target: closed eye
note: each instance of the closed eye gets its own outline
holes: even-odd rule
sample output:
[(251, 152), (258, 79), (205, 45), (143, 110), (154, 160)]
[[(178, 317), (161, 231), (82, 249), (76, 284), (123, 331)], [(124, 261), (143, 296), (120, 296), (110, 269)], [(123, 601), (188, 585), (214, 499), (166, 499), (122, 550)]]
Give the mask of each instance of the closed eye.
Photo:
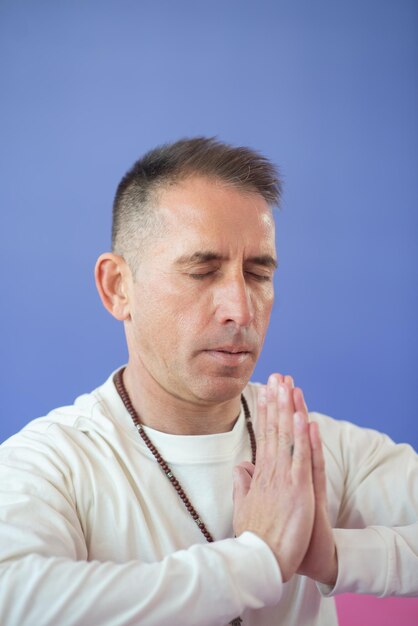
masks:
[(208, 271), (201, 273), (189, 273), (188, 276), (196, 280), (201, 280), (207, 277), (209, 277), (213, 275), (217, 272), (216, 268), (215, 270)]
[[(208, 277), (210, 277), (216, 274), (218, 270), (216, 269), (212, 270), (198, 273), (189, 273), (188, 276), (195, 280), (202, 280)], [(251, 278), (261, 282), (267, 282), (272, 280), (272, 275), (260, 274), (255, 272), (247, 271), (244, 273)]]
[(252, 272), (247, 271), (246, 274), (255, 279), (262, 282), (265, 281), (271, 281), (272, 277), (271, 275), (259, 274)]

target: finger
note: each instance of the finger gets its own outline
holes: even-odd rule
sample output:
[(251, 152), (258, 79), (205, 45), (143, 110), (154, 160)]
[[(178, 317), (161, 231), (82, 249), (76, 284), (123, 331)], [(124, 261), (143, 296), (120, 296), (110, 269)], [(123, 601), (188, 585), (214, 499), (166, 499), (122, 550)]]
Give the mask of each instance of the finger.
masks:
[(243, 468), (250, 476), (252, 478), (253, 475), (255, 470), (255, 466), (249, 461), (244, 461), (239, 464), (239, 467)]
[(257, 420), (255, 429), (257, 449), (257, 460), (263, 459), (265, 454), (266, 436), (267, 403), (267, 391), (266, 386), (262, 386), (258, 389), (257, 404)]
[(248, 492), (251, 484), (251, 475), (245, 467), (239, 465), (234, 468), (233, 473), (233, 500), (235, 504), (239, 506), (240, 502), (244, 499)]
[(301, 389), (296, 387), (293, 391), (293, 398), (294, 402), (295, 410), (305, 414), (307, 417), (308, 415), (308, 411), (307, 406), (305, 402), (303, 393)]
[(278, 383), (283, 383), (285, 380), (285, 376), (279, 373), (274, 373), (270, 375), (277, 379)]
[(269, 377), (267, 387), (267, 408), (266, 417), (265, 440), (265, 457), (274, 464), (276, 463), (277, 457), (279, 430), (278, 390), (278, 389), (281, 384), (277, 375), (274, 374)]
[(312, 463), (312, 456), (310, 439), (309, 434), (309, 427), (306, 416), (304, 413), (298, 411), (293, 414), (294, 432), (294, 447), (292, 469), (292, 473), (297, 483), (298, 482), (302, 482), (306, 485), (308, 481), (312, 481), (312, 474), (313, 470)]
[(284, 375), (284, 380), (285, 384), (287, 384), (290, 389), (293, 389), (294, 387), (294, 381), (292, 377), (293, 376), (287, 375), (285, 377)]
[(315, 422), (309, 423), (309, 431), (310, 445), (312, 452), (312, 471), (315, 496), (318, 503), (322, 503), (326, 502), (326, 483), (325, 462), (322, 443), (320, 436), (318, 424)]
[(277, 399), (279, 414), (279, 430), (278, 443), (279, 453), (290, 462), (293, 451), (294, 440), (293, 425), (294, 406), (292, 393), (286, 383), (281, 383), (278, 387), (278, 399)]

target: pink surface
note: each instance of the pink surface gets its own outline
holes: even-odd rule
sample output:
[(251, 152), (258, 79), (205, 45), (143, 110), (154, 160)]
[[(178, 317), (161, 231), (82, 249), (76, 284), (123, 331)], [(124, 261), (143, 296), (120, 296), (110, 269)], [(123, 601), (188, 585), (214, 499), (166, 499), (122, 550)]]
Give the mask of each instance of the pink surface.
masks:
[(371, 596), (364, 596), (347, 594), (336, 597), (337, 608), (340, 626), (418, 626), (418, 598), (378, 598)]

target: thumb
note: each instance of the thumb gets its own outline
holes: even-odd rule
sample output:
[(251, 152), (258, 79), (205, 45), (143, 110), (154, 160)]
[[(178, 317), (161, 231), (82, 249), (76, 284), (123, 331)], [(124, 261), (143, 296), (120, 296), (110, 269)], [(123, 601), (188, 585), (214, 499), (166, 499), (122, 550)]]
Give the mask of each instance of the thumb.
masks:
[(252, 476), (248, 468), (242, 465), (239, 465), (234, 468), (233, 473), (233, 499), (235, 504), (238, 504), (244, 499), (248, 492), (251, 484)]

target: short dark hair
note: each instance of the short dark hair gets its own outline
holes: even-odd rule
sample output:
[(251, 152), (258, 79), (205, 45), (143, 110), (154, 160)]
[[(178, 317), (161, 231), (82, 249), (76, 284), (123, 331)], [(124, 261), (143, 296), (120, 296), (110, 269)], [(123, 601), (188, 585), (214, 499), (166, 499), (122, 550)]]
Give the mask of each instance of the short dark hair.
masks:
[(116, 191), (113, 207), (112, 234), (112, 250), (125, 257), (128, 262), (136, 265), (137, 255), (131, 256), (130, 251), (136, 250), (137, 254), (145, 243), (144, 236), (149, 236), (151, 230), (155, 230), (157, 224), (156, 215), (152, 205), (156, 192), (191, 176), (198, 175), (219, 179), (240, 189), (260, 194), (270, 206), (279, 205), (282, 186), (277, 169), (266, 157), (248, 147), (237, 147), (221, 142), (215, 138), (197, 137), (162, 145), (148, 152), (134, 164), (121, 180)]

